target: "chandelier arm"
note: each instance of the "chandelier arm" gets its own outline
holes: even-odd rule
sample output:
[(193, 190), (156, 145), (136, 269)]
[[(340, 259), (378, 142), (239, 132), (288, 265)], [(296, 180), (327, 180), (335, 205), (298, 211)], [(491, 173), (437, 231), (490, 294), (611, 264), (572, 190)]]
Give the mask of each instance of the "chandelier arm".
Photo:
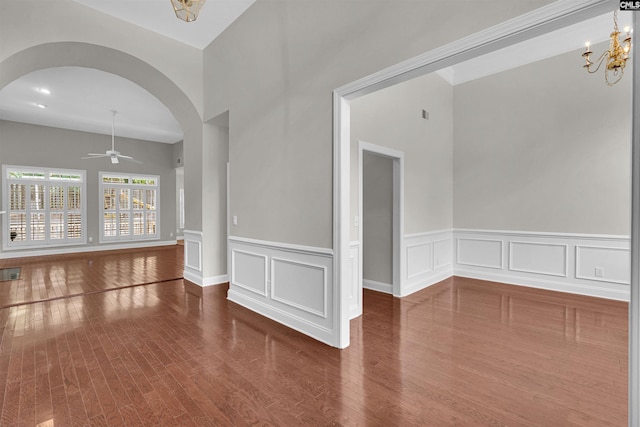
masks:
[(586, 71), (592, 74), (596, 73), (600, 68), (603, 62), (604, 62), (605, 56), (608, 56), (609, 51), (606, 51), (602, 53), (598, 59), (594, 62), (591, 64), (597, 64), (597, 67), (592, 72), (588, 67)]

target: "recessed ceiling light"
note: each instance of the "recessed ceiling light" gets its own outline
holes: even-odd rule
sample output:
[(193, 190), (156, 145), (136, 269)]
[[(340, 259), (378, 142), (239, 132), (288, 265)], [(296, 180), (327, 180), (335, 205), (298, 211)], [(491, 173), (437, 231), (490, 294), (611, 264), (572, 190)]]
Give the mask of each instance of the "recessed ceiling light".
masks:
[(36, 88), (35, 90), (40, 93), (47, 95), (50, 95), (50, 90), (45, 88)]
[(43, 109), (48, 108), (48, 106), (43, 104), (37, 103), (35, 103), (35, 107), (36, 106)]

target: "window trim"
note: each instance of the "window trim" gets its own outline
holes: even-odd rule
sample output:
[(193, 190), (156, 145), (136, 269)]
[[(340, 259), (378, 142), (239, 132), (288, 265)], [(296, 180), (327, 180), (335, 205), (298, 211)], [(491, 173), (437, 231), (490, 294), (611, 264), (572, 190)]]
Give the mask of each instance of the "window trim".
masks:
[[(14, 165), (2, 164), (2, 176), (0, 180), (2, 187), (2, 210), (7, 212), (1, 216), (2, 236), (2, 251), (12, 251), (86, 245), (88, 233), (87, 228), (87, 187), (86, 170)], [(46, 185), (45, 198), (45, 207), (42, 211), (45, 216), (45, 236), (49, 236), (50, 230), (50, 222), (51, 213), (57, 212), (50, 209), (50, 187), (63, 184), (67, 187), (69, 183), (75, 183), (80, 185), (81, 205), (80, 209), (81, 215), (81, 238), (71, 240), (66, 237), (62, 239), (55, 239), (47, 238), (43, 241), (30, 241), (17, 243), (11, 242), (9, 229), (11, 212), (9, 203), (10, 183), (24, 183), (27, 187), (31, 184)], [(44, 174), (44, 177), (30, 178), (8, 178), (10, 170), (17, 170), (35, 173)], [(80, 176), (82, 181), (76, 181), (50, 178), (52, 174), (71, 174)], [(61, 212), (68, 213), (67, 207)], [(67, 206), (67, 195), (64, 202)], [(24, 211), (29, 212), (30, 208)]]
[[(99, 171), (98, 175), (99, 185), (98, 201), (99, 205), (98, 209), (99, 221), (99, 243), (135, 242), (160, 240), (161, 236), (160, 199), (160, 176), (151, 174), (139, 174), (116, 172)], [(155, 210), (156, 218), (156, 234), (152, 236), (146, 234), (146, 224), (145, 227), (145, 234), (137, 238), (133, 233), (133, 215), (130, 216), (130, 234), (126, 236), (122, 236), (108, 237), (104, 235), (104, 216), (105, 212), (104, 203), (104, 187), (109, 187), (119, 189), (129, 189), (130, 199), (133, 189), (154, 189), (156, 192), (156, 206)], [(129, 183), (107, 183), (103, 182), (104, 176), (115, 177), (129, 179)], [(133, 179), (146, 179), (155, 179), (155, 185), (134, 184)], [(116, 229), (119, 229), (118, 222), (116, 222)], [(142, 212), (146, 214), (147, 210), (145, 208)], [(133, 212), (132, 207), (127, 212)], [(120, 211), (116, 208), (116, 212)]]

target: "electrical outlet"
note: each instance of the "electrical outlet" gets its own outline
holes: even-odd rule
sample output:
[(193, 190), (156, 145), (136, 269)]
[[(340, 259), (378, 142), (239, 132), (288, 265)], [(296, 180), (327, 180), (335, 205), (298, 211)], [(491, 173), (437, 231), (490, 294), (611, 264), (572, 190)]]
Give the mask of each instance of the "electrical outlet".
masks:
[(237, 226), (238, 224), (238, 219), (237, 215), (234, 215), (232, 219), (232, 222), (234, 226)]
[(602, 267), (595, 267), (595, 277), (604, 277), (604, 268)]
[(170, 234), (170, 237), (173, 237), (174, 235), (172, 231)]
[(93, 237), (89, 237), (88, 239), (89, 243), (93, 243)]
[(359, 218), (358, 216), (354, 216), (354, 226), (357, 227), (359, 226)]

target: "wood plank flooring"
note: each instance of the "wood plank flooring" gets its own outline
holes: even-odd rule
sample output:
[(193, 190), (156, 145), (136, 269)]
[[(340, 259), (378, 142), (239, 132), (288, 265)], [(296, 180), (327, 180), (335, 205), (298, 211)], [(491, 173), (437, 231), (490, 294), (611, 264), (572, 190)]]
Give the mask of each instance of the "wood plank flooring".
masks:
[[(403, 299), (365, 290), (363, 316), (351, 322), (351, 347), (340, 352), (227, 301), (225, 285), (205, 288), (200, 298), (186, 291), (182, 280), (121, 288), (122, 284), (144, 283), (161, 277), (180, 260), (182, 247), (161, 250), (104, 254), (108, 259), (94, 258), (93, 264), (106, 265), (86, 282), (70, 273), (84, 263), (71, 256), (16, 264), (32, 271), (30, 281), (62, 269), (71, 296), (78, 285), (95, 293), (75, 297), (39, 292), (51, 300), (26, 304), (28, 286), (23, 284), (24, 298), (17, 290), (1, 294), (0, 329), (0, 426), (226, 426), (259, 425), (487, 426), (626, 426), (627, 400), (627, 304), (454, 277)], [(51, 284), (44, 278), (38, 286)]]

